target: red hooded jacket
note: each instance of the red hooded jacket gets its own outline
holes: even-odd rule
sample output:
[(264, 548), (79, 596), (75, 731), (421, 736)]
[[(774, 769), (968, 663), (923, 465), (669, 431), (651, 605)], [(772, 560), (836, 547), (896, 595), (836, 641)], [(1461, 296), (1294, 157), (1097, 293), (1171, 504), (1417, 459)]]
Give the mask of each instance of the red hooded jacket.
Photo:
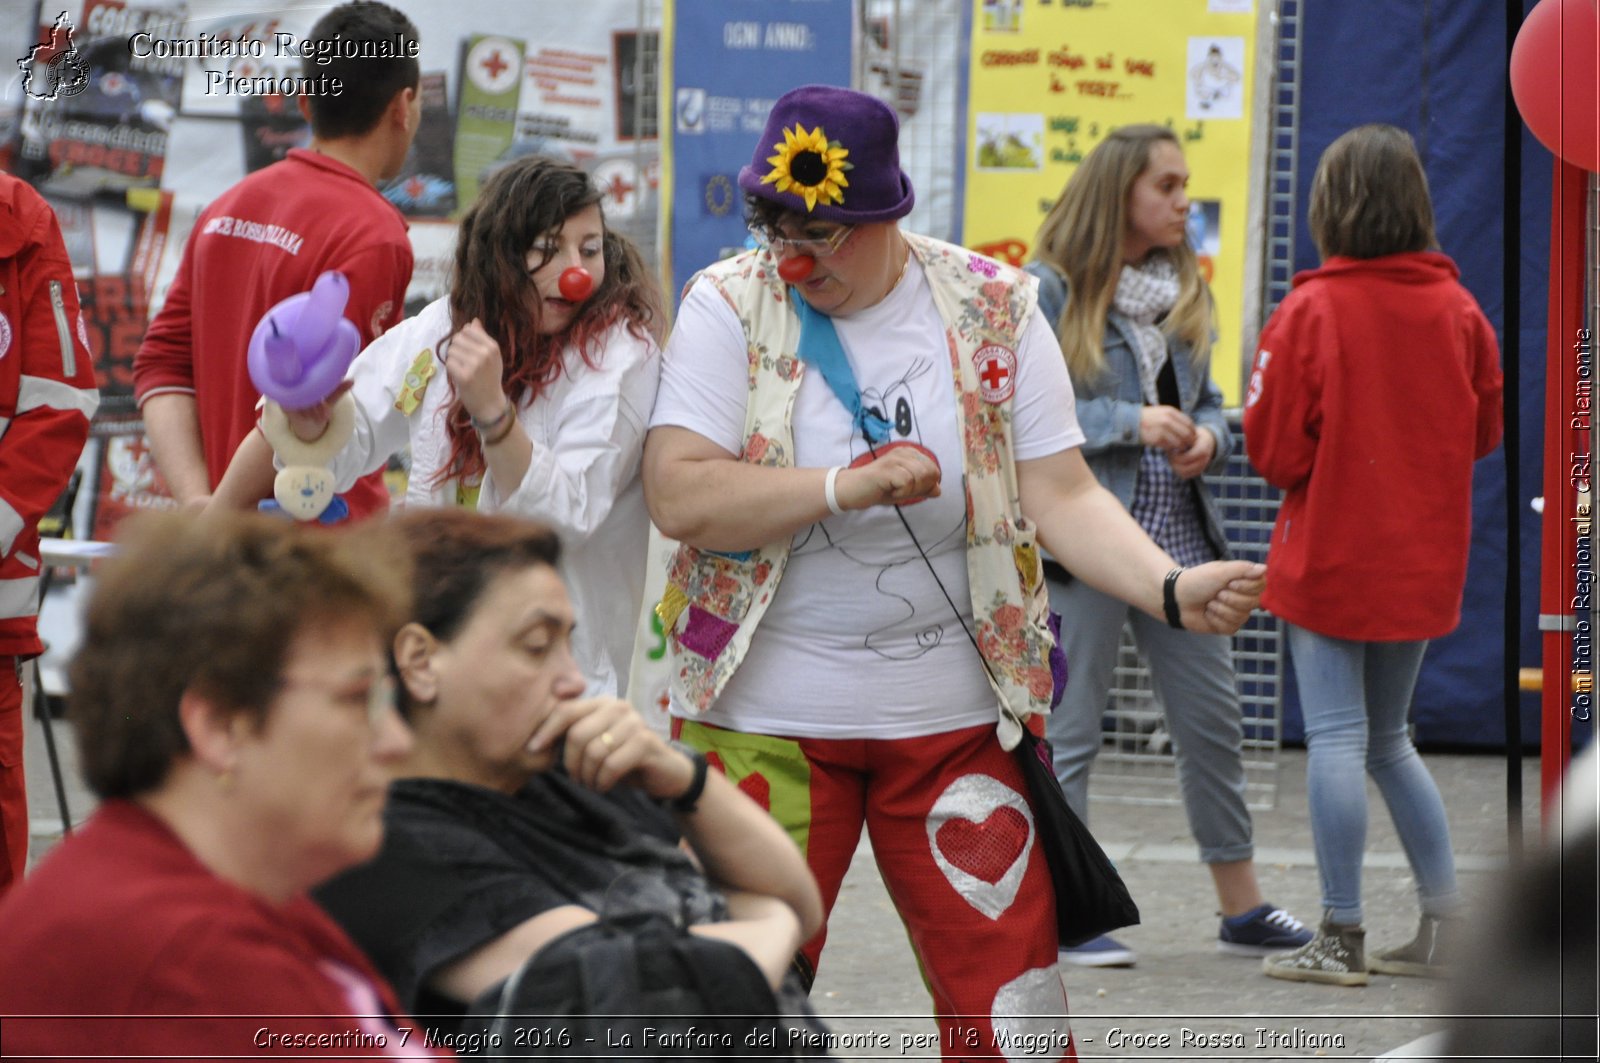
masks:
[(37, 524), (64, 488), (84, 448), (98, 397), (72, 270), (55, 214), (37, 192), (15, 177), (0, 172), (0, 656), (32, 657), (43, 651), (36, 630), (40, 566)]
[(1495, 333), (1447, 255), (1420, 251), (1366, 259), (1332, 257), (1319, 269), (1303, 272), (1262, 333), (1245, 405), (1244, 424), (1248, 456), (1263, 477), (1286, 492), (1271, 541), (1263, 605), (1285, 620), (1322, 635), (1360, 641), (1405, 641), (1440, 637), (1458, 626), (1470, 541), (1472, 463), (1497, 447), (1502, 435), (1502, 379)]

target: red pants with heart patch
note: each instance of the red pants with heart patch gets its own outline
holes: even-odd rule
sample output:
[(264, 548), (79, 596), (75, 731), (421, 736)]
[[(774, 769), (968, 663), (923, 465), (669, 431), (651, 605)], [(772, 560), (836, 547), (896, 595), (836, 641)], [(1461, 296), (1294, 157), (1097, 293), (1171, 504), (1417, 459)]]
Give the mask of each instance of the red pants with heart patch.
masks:
[[(916, 738), (849, 740), (791, 738), (743, 733), (682, 721), (678, 737), (701, 750), (745, 792), (767, 807), (803, 849), (830, 914), (865, 825), (882, 878), (905, 924), (934, 1003), (944, 1059), (1076, 1059), (1066, 1019), (1067, 1003), (1058, 973), (1053, 886), (1036, 835), (1026, 785), (1013, 754), (1002, 750), (991, 725)], [(801, 950), (814, 967), (819, 962), (827, 928)]]

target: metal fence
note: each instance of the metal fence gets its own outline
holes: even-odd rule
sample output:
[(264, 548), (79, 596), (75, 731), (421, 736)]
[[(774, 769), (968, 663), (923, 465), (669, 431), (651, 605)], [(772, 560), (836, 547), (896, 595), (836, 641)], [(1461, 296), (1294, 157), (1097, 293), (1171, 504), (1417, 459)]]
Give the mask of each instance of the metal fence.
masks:
[[(1175, 804), (1179, 801), (1171, 737), (1166, 725), (1164, 708), (1152, 689), (1148, 671), (1134, 644), (1130, 629), (1125, 628), (1103, 721), (1103, 745), (1091, 776), (1090, 793), (1093, 798), (1131, 804)], [(1249, 808), (1262, 811), (1273, 807), (1277, 796), (1283, 668), (1283, 639), (1280, 621), (1258, 609), (1233, 638), (1234, 666), (1244, 727), (1243, 755)], [(1237, 557), (1264, 561), (1279, 505), (1279, 493), (1254, 473), (1244, 455), (1243, 436), (1236, 410), (1228, 416), (1237, 445), (1223, 475), (1207, 478), (1219, 503), (1227, 538)]]

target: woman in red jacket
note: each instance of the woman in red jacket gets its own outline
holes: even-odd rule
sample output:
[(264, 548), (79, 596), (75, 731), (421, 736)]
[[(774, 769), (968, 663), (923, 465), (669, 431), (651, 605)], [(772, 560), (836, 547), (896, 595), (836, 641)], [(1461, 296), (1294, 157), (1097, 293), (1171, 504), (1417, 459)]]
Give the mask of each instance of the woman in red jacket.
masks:
[(119, 530), (119, 556), (97, 570), (81, 650), (72, 661), (70, 710), (85, 778), (101, 802), (95, 813), (0, 902), (0, 1014), (6, 1053), (70, 1061), (118, 1056), (151, 1060), (444, 1057), (401, 1008), (388, 984), (306, 890), (379, 852), (389, 771), (411, 751), (411, 733), (395, 709), (384, 646), (409, 609), (410, 563), (399, 539), (383, 524), (330, 532), (255, 514), (185, 512), (142, 515)]
[[(1448, 963), (1453, 916), (1460, 904), (1444, 806), (1406, 731), (1410, 700), (1427, 642), (1457, 627), (1470, 539), (1472, 465), (1500, 441), (1502, 380), (1494, 331), (1437, 244), (1425, 173), (1409, 134), (1390, 125), (1366, 125), (1343, 134), (1323, 155), (1312, 183), (1309, 223), (1324, 263), (1302, 274), (1262, 334), (1243, 415), (1248, 453), (1259, 472), (1286, 493), (1271, 543), (1264, 605), (1285, 620), (1298, 680), (1308, 747), (1308, 795), (1325, 912), (1319, 934), (1307, 946), (1263, 961), (1268, 976), (1348, 986), (1367, 983), (1369, 969), (1392, 974), (1435, 975)], [(1404, 946), (1365, 956), (1359, 881), (1367, 821), (1364, 769), (1374, 779), (1391, 813), (1418, 885), (1422, 921), (1415, 939)]]

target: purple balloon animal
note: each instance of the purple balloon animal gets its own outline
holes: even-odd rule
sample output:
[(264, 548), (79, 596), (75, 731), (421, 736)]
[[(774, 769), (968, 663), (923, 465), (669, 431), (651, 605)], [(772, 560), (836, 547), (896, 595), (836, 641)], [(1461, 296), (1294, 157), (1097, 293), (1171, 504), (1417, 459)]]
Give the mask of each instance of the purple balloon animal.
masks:
[(349, 296), (349, 280), (339, 271), (322, 272), (311, 290), (287, 297), (266, 312), (254, 330), (248, 350), (247, 363), (251, 379), (258, 392), (287, 409), (301, 409), (319, 404), (342, 381), (349, 366), (359, 352), (361, 344), (359, 330), (342, 315)]

